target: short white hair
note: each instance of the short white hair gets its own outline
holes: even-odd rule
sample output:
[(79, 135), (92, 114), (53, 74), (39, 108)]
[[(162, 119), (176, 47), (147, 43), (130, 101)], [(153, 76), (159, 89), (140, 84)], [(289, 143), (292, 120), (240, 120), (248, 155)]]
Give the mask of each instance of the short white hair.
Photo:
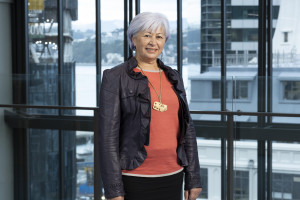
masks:
[(154, 31), (159, 30), (157, 29), (162, 28), (165, 32), (166, 37), (166, 41), (168, 40), (169, 36), (169, 22), (166, 16), (160, 13), (143, 12), (135, 16), (132, 20), (129, 26), (127, 33), (127, 40), (128, 38), (130, 48), (133, 50), (135, 49), (132, 39), (133, 36), (136, 36), (138, 32), (143, 31), (149, 30)]

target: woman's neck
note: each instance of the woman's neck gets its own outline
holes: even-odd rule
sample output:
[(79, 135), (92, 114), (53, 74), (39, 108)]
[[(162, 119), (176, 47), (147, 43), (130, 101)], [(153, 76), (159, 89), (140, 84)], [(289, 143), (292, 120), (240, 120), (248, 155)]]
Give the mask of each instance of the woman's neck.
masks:
[(143, 69), (148, 70), (159, 70), (159, 67), (158, 67), (156, 59), (154, 60), (144, 60), (136, 56), (136, 59), (138, 63), (138, 66)]

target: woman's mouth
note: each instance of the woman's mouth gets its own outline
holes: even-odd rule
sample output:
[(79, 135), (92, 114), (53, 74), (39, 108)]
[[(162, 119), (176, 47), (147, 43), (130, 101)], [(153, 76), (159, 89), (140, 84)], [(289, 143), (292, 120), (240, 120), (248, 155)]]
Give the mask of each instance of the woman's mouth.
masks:
[(158, 49), (150, 48), (146, 48), (147, 52), (151, 53), (155, 53), (157, 50)]

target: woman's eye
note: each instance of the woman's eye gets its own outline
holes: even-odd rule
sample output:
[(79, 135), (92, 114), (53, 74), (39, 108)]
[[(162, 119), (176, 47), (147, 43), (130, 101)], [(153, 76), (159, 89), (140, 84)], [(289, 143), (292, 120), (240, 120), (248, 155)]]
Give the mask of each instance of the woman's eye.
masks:
[(145, 37), (152, 37), (149, 35), (145, 35)]
[(158, 39), (163, 39), (163, 37), (161, 36), (157, 36)]

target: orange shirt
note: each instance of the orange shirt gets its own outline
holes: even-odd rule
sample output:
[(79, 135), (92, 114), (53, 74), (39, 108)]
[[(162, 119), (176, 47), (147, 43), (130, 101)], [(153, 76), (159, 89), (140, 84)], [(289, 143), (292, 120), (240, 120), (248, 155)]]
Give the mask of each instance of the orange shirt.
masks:
[[(183, 168), (177, 163), (177, 155), (176, 151), (178, 142), (177, 143), (177, 138), (179, 134), (179, 120), (178, 116), (179, 104), (178, 98), (173, 89), (171, 84), (168, 80), (163, 71), (161, 72), (162, 88), (162, 96), (161, 100), (163, 104), (167, 105), (167, 111), (163, 112), (157, 111), (152, 108), (155, 101), (159, 102), (158, 96), (153, 88), (149, 83), (150, 92), (151, 96), (151, 114), (150, 131), (149, 146), (145, 146), (147, 152), (147, 156), (144, 162), (137, 168), (133, 170), (122, 170), (122, 172), (127, 174), (146, 175), (162, 175), (178, 171)], [(149, 80), (155, 88), (158, 94), (160, 94), (160, 74), (161, 73), (157, 72), (144, 71)], [(134, 71), (139, 72), (142, 71), (135, 67)]]

